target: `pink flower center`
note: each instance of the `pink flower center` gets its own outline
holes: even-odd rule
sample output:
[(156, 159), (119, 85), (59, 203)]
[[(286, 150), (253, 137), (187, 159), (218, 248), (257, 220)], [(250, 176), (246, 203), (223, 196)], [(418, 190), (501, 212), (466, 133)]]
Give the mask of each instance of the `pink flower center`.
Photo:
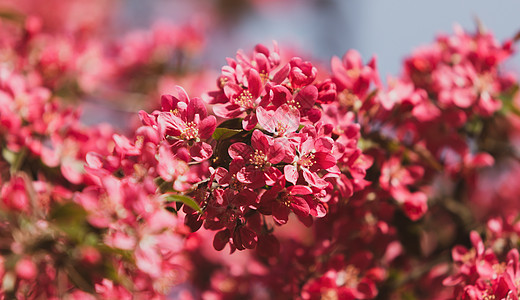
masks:
[(298, 164), (303, 167), (308, 168), (314, 165), (315, 162), (314, 157), (315, 159), (315, 154), (311, 152), (310, 152), (306, 154), (302, 155), (298, 161)]
[(321, 297), (321, 299), (326, 300), (337, 300), (339, 299), (337, 291), (333, 289), (328, 289)]
[(346, 71), (348, 76), (353, 79), (357, 79), (360, 75), (361, 74), (361, 70), (357, 68), (354, 68)]
[(219, 84), (222, 89), (227, 83), (228, 81), (228, 78), (225, 77), (221, 77), (219, 80)]
[(492, 267), (494, 272), (497, 274), (502, 274), (506, 271), (507, 267), (506, 263), (503, 262), (499, 264), (494, 264)]
[(239, 106), (245, 109), (253, 109), (255, 106), (254, 100), (252, 95), (248, 90), (244, 90), (234, 99), (234, 103)]
[(249, 164), (254, 165), (255, 169), (261, 169), (265, 167), (267, 163), (267, 156), (260, 150), (255, 150), (254, 154), (251, 155), (249, 160)]
[(176, 109), (170, 110), (170, 113), (178, 117), (179, 115), (180, 117), (179, 109), (175, 108)]
[(240, 191), (244, 189), (246, 185), (238, 180), (236, 177), (236, 175), (233, 175), (230, 180), (229, 185), (229, 187), (233, 190)]
[(297, 100), (293, 98), (294, 99), (289, 100), (287, 103), (287, 104), (290, 108), (294, 110), (298, 110), (301, 109), (301, 105)]
[(223, 220), (224, 221), (228, 223), (235, 223), (237, 219), (237, 215), (233, 211), (229, 211), (224, 215)]
[(195, 140), (199, 138), (199, 131), (195, 122), (188, 122), (186, 128), (184, 128), (181, 132), (181, 139), (186, 140), (191, 140), (195, 139)]
[(470, 249), (467, 253), (462, 256), (461, 259), (463, 263), (468, 263), (472, 261), (475, 258), (476, 254), (475, 249)]
[(284, 192), (283, 192), (279, 194), (279, 201), (284, 205), (289, 208), (290, 208), (290, 204), (292, 203), (291, 197), (288, 193)]
[(136, 148), (142, 148), (142, 147), (144, 143), (144, 136), (137, 136), (136, 139), (135, 144)]
[(280, 136), (284, 136), (287, 131), (287, 129), (288, 125), (283, 123), (284, 122), (278, 122), (276, 126), (276, 131), (279, 137)]
[(336, 282), (337, 286), (339, 286), (356, 287), (359, 282), (359, 277), (358, 277), (360, 272), (357, 268), (352, 265), (348, 265), (345, 269), (340, 271), (337, 275)]
[(269, 74), (267, 74), (265, 70), (263, 70), (259, 73), (260, 79), (261, 77), (262, 83), (264, 83), (265, 84), (268, 80), (269, 82)]

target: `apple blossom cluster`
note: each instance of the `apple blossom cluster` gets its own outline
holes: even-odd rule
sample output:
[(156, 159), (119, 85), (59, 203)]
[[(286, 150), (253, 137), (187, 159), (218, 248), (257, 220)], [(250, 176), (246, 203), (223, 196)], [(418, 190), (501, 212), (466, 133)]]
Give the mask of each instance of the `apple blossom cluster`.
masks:
[[(194, 31), (173, 28), (158, 27), (153, 34), (142, 32), (135, 34), (142, 37), (141, 50), (131, 51), (127, 48), (125, 64), (118, 62), (108, 65), (111, 55), (120, 55), (121, 49), (113, 50), (87, 34), (55, 35), (43, 31), (39, 17), (27, 17), (20, 25), (1, 18), (0, 69), (0, 144), (2, 148), (0, 162), (0, 240), (0, 298), (5, 299), (66, 299), (161, 298), (185, 277), (181, 253), (187, 231), (179, 219), (164, 208), (165, 195), (159, 193), (155, 182), (158, 160), (146, 150), (148, 145), (145, 140), (144, 150), (134, 146), (130, 151), (128, 138), (119, 134), (108, 124), (85, 126), (81, 121), (81, 110), (69, 104), (108, 94), (105, 90), (116, 90), (120, 93), (130, 93), (129, 86), (117, 84), (129, 72), (125, 69), (145, 70), (149, 62), (144, 60), (129, 60), (140, 55), (149, 59), (155, 51), (167, 56), (175, 52), (182, 54), (187, 41), (200, 41)], [(169, 57), (156, 57), (149, 61), (169, 61)], [(195, 42), (189, 51), (194, 51), (199, 42)], [(158, 85), (158, 78), (150, 84)], [(97, 63), (107, 68), (97, 68)]]
[[(0, 299), (485, 299), (518, 299), (520, 295), (520, 221), (518, 177), (520, 173), (520, 96), (517, 77), (504, 69), (505, 62), (514, 52), (514, 39), (501, 43), (481, 27), (473, 34), (456, 27), (454, 35), (440, 35), (433, 44), (419, 48), (404, 60), (402, 75), (381, 80), (375, 55), (365, 63), (358, 51), (348, 50), (342, 58), (332, 57), (329, 68), (319, 62), (286, 52), (275, 41), (271, 47), (260, 44), (227, 60), (218, 75), (196, 66), (193, 59), (203, 49), (205, 36), (197, 25), (176, 26), (159, 23), (149, 31), (132, 31), (115, 38), (98, 36), (102, 25), (83, 25), (65, 33), (34, 7), (33, 15), (21, 18), (0, 14)], [(95, 109), (121, 110), (141, 121), (137, 125), (126, 119), (122, 133), (107, 123), (85, 126), (98, 113), (80, 107), (95, 104)], [(73, 2), (60, 8), (66, 16), (69, 8), (80, 4)]]
[(462, 299), (519, 299), (520, 278), (519, 257), (518, 249), (514, 248), (509, 251), (503, 261), (499, 261), (491, 248), (486, 249), (482, 240), (477, 232), (471, 232), (472, 249), (468, 249), (461, 246), (456, 246), (452, 251), (452, 255), (455, 265), (455, 273), (444, 280), (444, 285), (451, 285), (455, 286), (455, 297)]
[[(329, 203), (334, 192), (341, 193), (345, 199), (364, 183), (363, 177), (370, 164), (358, 162), (365, 158), (357, 146), (360, 128), (353, 123), (346, 126), (350, 129), (338, 134), (334, 134), (334, 124), (322, 120), (321, 103), (334, 101), (336, 94), (334, 83), (330, 79), (320, 82), (316, 81), (317, 69), (311, 63), (296, 56), (282, 65), (278, 49), (271, 50), (259, 44), (250, 58), (239, 51), (236, 60), (230, 58), (217, 82), (218, 89), (207, 94), (215, 115), (222, 120), (217, 128), (217, 117), (208, 114), (205, 104), (200, 98), (192, 98), (179, 86), (177, 95), (166, 95), (161, 98), (161, 110), (150, 114), (140, 111), (143, 124), (155, 132), (176, 158), (196, 169), (198, 174), (190, 176), (200, 179), (185, 191), (170, 173), (161, 174), (161, 178), (172, 186), (173, 191), (181, 192), (192, 197), (201, 208), (202, 213), (185, 205), (186, 222), (194, 232), (203, 225), (205, 229), (218, 231), (213, 241), (214, 249), (221, 250), (229, 243), (232, 252), (236, 249), (261, 249), (277, 247), (277, 242), (272, 233), (274, 224), (281, 225), (286, 223), (293, 212), (303, 224), (310, 226), (315, 218), (321, 218), (327, 214)], [(273, 216), (271, 221), (264, 216)], [(208, 174), (200, 173), (201, 168)], [(334, 185), (342, 186), (337, 190)]]
[[(499, 142), (487, 132), (497, 130), (492, 122), (514, 122), (503, 117), (515, 108), (511, 98), (516, 96), (517, 84), (514, 76), (498, 68), (512, 53), (512, 40), (499, 45), (490, 33), (480, 31), (471, 35), (456, 27), (456, 35), (439, 37), (434, 45), (422, 48), (406, 60), (402, 78), (388, 78), (389, 86), (385, 89), (379, 77), (375, 57), (365, 65), (356, 50), (348, 51), (342, 59), (332, 58), (332, 75), (322, 74), (302, 58), (292, 58), (286, 63), (279, 63), (278, 51), (259, 45), (249, 57), (239, 51), (236, 59), (229, 59), (217, 81), (218, 90), (209, 92), (206, 97), (216, 116), (222, 118), (213, 135), (210, 178), (189, 194), (199, 203), (202, 213), (186, 208), (186, 222), (194, 231), (201, 227), (218, 232), (213, 239), (214, 249), (221, 250), (229, 243), (231, 251), (257, 247), (257, 253), (248, 255), (248, 265), (233, 266), (213, 254), (197, 249), (193, 259), (193, 278), (199, 280), (209, 273), (211, 280), (192, 283), (202, 292), (189, 294), (194, 297), (221, 299), (237, 297), (322, 299), (371, 299), (377, 296), (401, 298), (407, 295), (430, 299), (461, 297), (460, 290), (470, 290), (475, 281), (461, 280), (456, 282), (446, 279), (450, 272), (458, 272), (458, 256), (454, 253), (455, 269), (450, 271), (444, 248), (463, 249), (455, 243), (467, 240), (471, 229), (486, 229), (475, 226), (472, 214), (476, 183), (487, 172), (500, 172), (505, 166), (495, 166), (503, 159)], [(296, 226), (287, 217), (291, 212), (306, 226), (313, 225), (310, 231), (302, 229), (301, 236), (276, 236), (279, 225)], [(498, 256), (518, 241), (516, 228), (511, 234), (500, 234), (500, 241), (509, 245), (495, 248)], [(498, 280), (478, 289), (516, 295), (515, 283), (498, 289)], [(504, 214), (510, 223), (519, 213), (504, 210), (500, 217), (492, 214), (488, 222), (497, 231)], [(175, 107), (164, 106), (161, 112), (155, 112), (159, 129), (161, 113), (177, 114)], [(177, 145), (181, 134), (177, 133), (170, 142)], [(507, 261), (518, 261), (512, 249)], [(188, 102), (174, 96), (174, 103)], [(307, 163), (312, 153), (313, 163), (310, 169)], [(516, 197), (508, 208), (517, 207)], [(501, 141), (508, 144), (507, 131)], [(202, 249), (204, 242), (194, 238)]]

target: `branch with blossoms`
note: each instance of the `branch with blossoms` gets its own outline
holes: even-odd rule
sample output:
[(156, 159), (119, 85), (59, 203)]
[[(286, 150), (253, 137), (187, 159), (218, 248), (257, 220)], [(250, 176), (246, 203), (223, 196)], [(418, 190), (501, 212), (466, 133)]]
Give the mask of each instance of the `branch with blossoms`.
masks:
[[(258, 257), (271, 270), (279, 264), (281, 274), (295, 281), (274, 280), (246, 272), (239, 276), (217, 273), (240, 286), (258, 284), (269, 294), (276, 291), (290, 297), (300, 296), (311, 299), (323, 294), (366, 299), (376, 297), (380, 285), (382, 295), (410, 293), (426, 297), (420, 286), (410, 286), (420, 280), (439, 286), (448, 273), (446, 250), (467, 239), (472, 228), (482, 230), (471, 210), (475, 185), (485, 172), (504, 159), (516, 159), (509, 149), (510, 137), (497, 123), (509, 122), (518, 86), (512, 74), (502, 73), (498, 67), (512, 52), (510, 40), (501, 46), (486, 31), (470, 35), (458, 29), (454, 37), (441, 36), (431, 48), (425, 48), (406, 61), (403, 78), (389, 79), (389, 88), (382, 87), (374, 58), (364, 66), (357, 51), (348, 51), (342, 59), (332, 58), (332, 76), (322, 75), (308, 62), (296, 57), (283, 64), (277, 51), (258, 45), (250, 57), (240, 52), (222, 70), (217, 91), (209, 92), (207, 98), (216, 116), (223, 118), (211, 138), (205, 141), (213, 150), (206, 151), (211, 167), (207, 176), (192, 190), (184, 192), (197, 200), (202, 212), (185, 207), (186, 223), (194, 232), (201, 227), (217, 232), (212, 240), (214, 248), (221, 251), (228, 243), (231, 251), (256, 248)], [(189, 107), (191, 102), (183, 92), (171, 102), (181, 106), (163, 105), (162, 111), (147, 115), (146, 125), (174, 133), (165, 138), (172, 146), (187, 142), (189, 146), (182, 152), (191, 154), (186, 163), (199, 160), (200, 136), (187, 137), (182, 131), (195, 132), (206, 130), (206, 112), (200, 112), (200, 122), (188, 125), (191, 120), (183, 117), (182, 107)], [(291, 213), (306, 226), (314, 225), (313, 245), (297, 244), (291, 247), (277, 240), (275, 228), (287, 224)], [(203, 287), (206, 292), (223, 297), (240, 291), (223, 292), (217, 286)], [(305, 261), (290, 255), (292, 247), (308, 253)], [(449, 287), (429, 294), (433, 298), (451, 293)], [(500, 133), (501, 141), (485, 132)], [(446, 221), (439, 230), (436, 217)], [(281, 255), (267, 263), (264, 257)], [(354, 212), (353, 221), (342, 221)], [(410, 278), (403, 275), (415, 269)]]

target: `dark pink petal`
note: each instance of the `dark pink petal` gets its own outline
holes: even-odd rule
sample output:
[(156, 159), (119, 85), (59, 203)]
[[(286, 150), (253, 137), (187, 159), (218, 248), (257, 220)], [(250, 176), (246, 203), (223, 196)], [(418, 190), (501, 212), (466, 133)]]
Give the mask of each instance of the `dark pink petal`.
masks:
[(272, 82), (276, 83), (277, 84), (281, 84), (288, 76), (291, 69), (289, 63), (288, 63), (285, 65), (279, 70), (274, 74)]
[(248, 131), (253, 130), (258, 123), (257, 116), (256, 114), (249, 114), (243, 119), (242, 124), (244, 130)]
[(184, 222), (187, 227), (193, 232), (195, 232), (200, 229), (203, 223), (202, 215), (198, 212), (194, 211), (190, 213), (184, 210), (192, 209), (185, 205), (184, 204), (183, 209), (183, 210), (186, 214), (186, 216)]
[(236, 231), (234, 236), (233, 237), (233, 242), (238, 249), (245, 248), (250, 249), (254, 249), (256, 246), (258, 238), (257, 237), (256, 233), (250, 229), (246, 227), (242, 226)]
[(240, 106), (233, 104), (230, 103), (226, 104), (217, 104), (213, 106), (213, 111), (216, 116), (224, 118), (235, 118), (239, 116), (244, 112), (241, 108)]
[(309, 215), (310, 211), (310, 208), (308, 204), (304, 199), (300, 197), (292, 196), (290, 199), (290, 204), (292, 211), (296, 214), (300, 216), (305, 216)]
[(322, 112), (321, 110), (315, 107), (311, 107), (306, 113), (307, 117), (308, 118), (310, 122), (315, 123), (321, 120), (321, 116)]
[(249, 159), (249, 157), (254, 150), (248, 145), (244, 143), (240, 142), (231, 145), (228, 150), (228, 153), (232, 159), (240, 158), (245, 160)]
[(237, 195), (233, 203), (237, 203), (237, 205), (246, 207), (253, 204), (257, 203), (258, 199), (258, 194), (252, 190), (248, 189), (244, 189)]
[(228, 229), (226, 229), (218, 232), (214, 237), (213, 242), (213, 246), (215, 250), (219, 251), (223, 250), (226, 245), (229, 241), (230, 237), (230, 233)]
[(318, 97), (318, 89), (313, 85), (312, 85), (304, 87), (302, 90), (301, 89), (295, 97), (296, 102), (300, 104), (302, 110), (306, 110), (311, 108), (315, 103)]
[(207, 159), (211, 157), (213, 153), (212, 147), (208, 144), (204, 142), (196, 142), (190, 149), (190, 156), (196, 161), (202, 161)]
[(255, 53), (254, 56), (254, 60), (256, 63), (257, 67), (261, 74), (263, 71), (265, 75), (269, 73), (270, 66), (268, 65), (270, 64), (265, 54), (263, 53)]
[(269, 48), (262, 44), (256, 44), (254, 48), (255, 52), (257, 52), (257, 54), (262, 54), (266, 57), (268, 57), (270, 52)]
[(464, 159), (466, 164), (467, 164), (471, 167), (478, 168), (492, 166), (494, 163), (494, 159), (490, 154), (483, 152), (481, 152), (468, 159)]
[(314, 145), (316, 152), (331, 152), (334, 146), (334, 142), (332, 139), (323, 137), (315, 140)]
[(315, 162), (316, 162), (315, 166), (320, 168), (321, 169), (327, 169), (336, 166), (337, 161), (336, 160), (332, 154), (323, 152), (316, 152), (314, 155)]
[(272, 212), (273, 218), (278, 224), (283, 224), (287, 223), (290, 210), (288, 207), (282, 204), (277, 201), (273, 204)]
[(303, 168), (303, 176), (307, 183), (311, 184), (310, 185), (315, 187), (319, 189), (323, 189), (327, 187), (329, 184), (328, 182), (320, 178), (316, 173), (308, 171), (307, 169)]
[(175, 136), (180, 136), (182, 131), (186, 128), (186, 124), (183, 120), (169, 112), (159, 113), (158, 119), (159, 131), (162, 136), (168, 135)]
[(205, 139), (207, 139), (211, 137), (214, 132), (216, 128), (216, 118), (213, 116), (208, 116), (201, 121), (199, 125), (199, 132), (200, 138)]
[(322, 103), (331, 103), (335, 101), (337, 96), (336, 87), (336, 86), (332, 81), (331, 79), (327, 79), (318, 85), (317, 84), (318, 92), (318, 97), (317, 102)]
[(340, 192), (342, 197), (348, 197), (352, 196), (353, 192), (353, 185), (351, 181), (348, 177), (343, 174), (340, 174), (340, 178), (338, 178), (336, 182), (337, 184), (336, 186)]
[(154, 116), (149, 114), (142, 110), (140, 110), (138, 114), (140, 119), (143, 124), (144, 125), (148, 126), (152, 126), (157, 125), (157, 124), (156, 120)]
[(254, 166), (243, 167), (236, 175), (236, 178), (241, 182), (250, 185), (251, 188), (257, 188), (262, 186), (265, 185), (264, 176), (263, 177), (263, 172), (258, 170), (254, 168)]
[(412, 115), (418, 120), (422, 122), (425, 122), (434, 120), (439, 117), (441, 113), (440, 109), (436, 107), (433, 103), (425, 101), (415, 106), (412, 110)]
[(406, 198), (404, 200), (403, 209), (406, 215), (413, 221), (420, 219), (426, 212), (428, 208), (427, 203), (427, 198), (425, 194), (421, 192), (416, 192), (411, 194)]
[(229, 100), (233, 99), (237, 96), (243, 92), (243, 88), (241, 87), (237, 84), (231, 83), (229, 83), (225, 85), (223, 89), (226, 96)]
[(261, 93), (262, 85), (262, 80), (257, 70), (251, 68), (248, 73), (247, 80), (247, 85), (248, 89), (251, 94), (253, 99), (255, 99), (259, 97)]
[(298, 172), (297, 168), (293, 165), (286, 165), (284, 168), (284, 172), (285, 178), (287, 181), (293, 183), (295, 186), (298, 179)]
[(291, 83), (294, 87), (299, 87), (311, 84), (316, 77), (317, 73), (317, 69), (313, 66), (311, 62), (304, 61), (300, 58), (296, 57), (290, 60), (291, 69), (289, 75)]
[(471, 241), (473, 246), (477, 252), (478, 257), (479, 256), (481, 256), (484, 254), (485, 248), (484, 244), (479, 234), (475, 231), (471, 231), (470, 236)]
[(191, 122), (193, 121), (197, 122), (196, 118), (195, 120), (195, 115), (199, 115), (199, 120), (206, 118), (207, 114), (207, 110), (203, 101), (199, 98), (192, 98), (188, 104), (187, 109), (187, 122)]
[(277, 85), (273, 87), (269, 91), (272, 104), (278, 107), (289, 102), (292, 98), (292, 94), (285, 86)]
[(124, 136), (116, 134), (114, 134), (113, 137), (114, 143), (115, 141), (117, 151), (122, 154), (127, 155), (138, 155), (140, 154), (140, 150), (130, 143), (130, 141)]
[(280, 181), (280, 176), (282, 175), (281, 171), (274, 167), (272, 167), (265, 171), (264, 172), (264, 176), (265, 184), (269, 186), (273, 186)]
[(178, 98), (179, 102), (182, 102), (187, 104), (189, 101), (189, 97), (186, 91), (180, 86), (176, 86), (176, 89), (178, 94)]
[(162, 111), (170, 111), (176, 108), (177, 106), (178, 99), (171, 95), (162, 95), (161, 98), (161, 107)]
[(327, 211), (323, 203), (315, 201), (311, 201), (313, 202), (310, 202), (310, 213), (312, 216), (320, 218), (325, 216), (327, 213)]
[(371, 75), (370, 78), (374, 83), (378, 89), (382, 89), (383, 87), (383, 85), (381, 81), (379, 71), (377, 67), (377, 63), (378, 59), (376, 55), (375, 54), (367, 64), (368, 68), (369, 67)]
[(287, 190), (289, 191), (290, 195), (309, 195), (313, 193), (312, 189), (310, 187), (306, 186), (298, 185), (293, 185), (295, 186), (288, 187)]
[(269, 149), (267, 155), (268, 161), (272, 164), (277, 164), (284, 160), (286, 151), (283, 144), (277, 141), (275, 141)]
[(150, 126), (141, 126), (136, 130), (135, 134), (136, 140), (141, 138), (143, 143), (152, 143), (155, 145), (159, 144), (159, 143), (162, 139), (162, 138), (159, 134), (158, 130), (155, 129)]

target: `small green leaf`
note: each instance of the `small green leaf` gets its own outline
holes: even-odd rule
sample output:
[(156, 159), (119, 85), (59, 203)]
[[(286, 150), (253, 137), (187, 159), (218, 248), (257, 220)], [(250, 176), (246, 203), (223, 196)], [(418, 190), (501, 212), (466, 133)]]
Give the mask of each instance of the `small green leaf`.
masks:
[(83, 207), (73, 202), (68, 202), (63, 204), (58, 204), (53, 207), (50, 214), (51, 215), (51, 219), (60, 222), (75, 222), (79, 220), (83, 220), (87, 214)]
[(243, 131), (238, 129), (220, 128), (216, 128), (212, 136), (213, 139), (218, 141), (219, 140), (223, 140), (231, 137)]
[(2, 148), (2, 155), (5, 160), (11, 165), (10, 170), (12, 174), (18, 171), (22, 165), (25, 159), (27, 153), (27, 149), (26, 148), (22, 148), (20, 152), (14, 152), (6, 148)]
[(519, 89), (519, 86), (515, 84), (515, 85), (499, 95), (499, 99), (501, 100), (503, 104), (501, 110), (502, 114), (512, 113), (518, 116), (520, 115), (520, 110), (515, 105), (513, 100)]
[(167, 195), (166, 196), (166, 201), (171, 202), (181, 202), (186, 205), (200, 213), (203, 213), (201, 209), (197, 203), (193, 198), (187, 196), (175, 194), (169, 194)]

